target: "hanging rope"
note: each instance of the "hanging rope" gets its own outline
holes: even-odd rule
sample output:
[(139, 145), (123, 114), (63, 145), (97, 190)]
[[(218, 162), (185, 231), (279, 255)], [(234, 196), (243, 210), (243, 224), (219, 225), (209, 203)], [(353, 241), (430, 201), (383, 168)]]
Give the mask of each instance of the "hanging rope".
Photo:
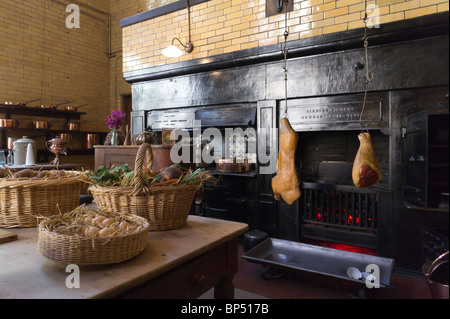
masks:
[(284, 71), (285, 100), (285, 104), (283, 117), (287, 117), (288, 108), (287, 101), (288, 92), (287, 87), (288, 76), (287, 61), (287, 56), (288, 52), (287, 45), (287, 39), (289, 35), (288, 24), (287, 26), (288, 15), (288, 11), (287, 7), (288, 3), (288, 0), (284, 0), (285, 8), (285, 22), (284, 41), (284, 45), (282, 49), (282, 50), (284, 57), (283, 69)]
[(372, 70), (371, 72), (369, 67), (368, 50), (368, 38), (367, 31), (368, 29), (367, 24), (368, 20), (367, 15), (367, 0), (365, 0), (365, 12), (363, 20), (365, 25), (364, 30), (364, 36), (362, 39), (364, 44), (365, 56), (365, 66), (366, 72), (364, 82), (365, 89), (363, 103), (359, 119), (360, 125), (367, 131), (368, 131), (368, 127), (372, 124), (372, 119), (368, 124), (364, 124), (362, 119), (364, 111), (366, 106), (368, 89), (369, 84), (373, 79), (374, 76)]

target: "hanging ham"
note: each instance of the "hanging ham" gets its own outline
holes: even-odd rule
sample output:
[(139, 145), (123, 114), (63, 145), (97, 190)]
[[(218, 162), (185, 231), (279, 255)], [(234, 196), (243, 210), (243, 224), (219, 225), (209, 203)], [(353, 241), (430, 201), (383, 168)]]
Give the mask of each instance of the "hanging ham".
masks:
[(272, 187), (275, 199), (280, 201), (280, 196), (290, 205), (298, 199), (301, 194), (297, 174), (295, 167), (295, 153), (298, 141), (298, 135), (292, 128), (287, 118), (281, 118), (280, 137), (280, 142), (277, 166), (276, 175), (272, 180)]
[(377, 183), (382, 179), (382, 175), (379, 164), (374, 151), (371, 139), (371, 135), (368, 133), (362, 133), (357, 136), (360, 142), (360, 146), (355, 158), (353, 165), (352, 174), (352, 178), (354, 183), (356, 187), (360, 188), (364, 188), (369, 187)]

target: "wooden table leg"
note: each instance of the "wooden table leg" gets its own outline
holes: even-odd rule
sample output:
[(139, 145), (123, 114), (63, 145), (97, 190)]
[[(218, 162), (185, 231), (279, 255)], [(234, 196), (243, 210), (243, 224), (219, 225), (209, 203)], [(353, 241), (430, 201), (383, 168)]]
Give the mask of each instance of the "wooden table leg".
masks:
[(234, 276), (233, 275), (230, 279), (230, 276), (225, 276), (218, 281), (214, 289), (214, 298), (217, 299), (234, 299), (234, 285), (232, 281), (232, 280)]
[(237, 257), (238, 249), (238, 239), (236, 238), (227, 243), (226, 260), (226, 274), (222, 278), (218, 280), (216, 285), (214, 289), (214, 299), (234, 299), (234, 285), (232, 281), (237, 271), (238, 267), (238, 261)]

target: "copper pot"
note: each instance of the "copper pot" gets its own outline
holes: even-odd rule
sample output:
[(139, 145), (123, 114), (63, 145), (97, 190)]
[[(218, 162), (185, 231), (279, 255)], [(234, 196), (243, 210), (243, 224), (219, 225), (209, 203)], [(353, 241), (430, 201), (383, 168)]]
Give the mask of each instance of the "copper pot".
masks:
[(12, 150), (14, 147), (14, 142), (18, 140), (18, 138), (12, 137), (8, 137), (7, 142), (7, 146), (8, 150)]
[(60, 138), (63, 140), (67, 141), (68, 144), (72, 144), (72, 134), (64, 133), (62, 134), (60, 134)]
[(53, 139), (46, 142), (46, 147), (49, 151), (55, 155), (55, 159), (49, 164), (60, 165), (59, 156), (61, 154), (67, 155), (67, 150), (71, 147), (67, 141), (58, 136), (54, 138)]
[(79, 131), (80, 129), (80, 122), (67, 122), (67, 130), (72, 131)]
[(19, 121), (15, 119), (0, 119), (0, 127), (3, 128), (17, 128), (19, 125)]
[(221, 158), (223, 159), (217, 159), (215, 160), (216, 164), (216, 169), (221, 172), (234, 173), (246, 173), (250, 171), (251, 169), (251, 163), (246, 159), (241, 160), (243, 161), (239, 161), (234, 158), (235, 159), (227, 159)]
[(51, 122), (47, 121), (33, 121), (33, 125), (35, 129), (43, 129), (47, 130), (50, 129), (51, 126)]
[(93, 149), (94, 147), (94, 145), (98, 145), (100, 142), (100, 138), (99, 134), (87, 134), (86, 139), (86, 148), (89, 149)]
[(449, 262), (449, 250), (441, 255), (433, 261), (429, 261), (424, 264), (422, 268), (423, 273), (425, 276), (433, 299), (449, 299), (449, 284), (448, 280)]

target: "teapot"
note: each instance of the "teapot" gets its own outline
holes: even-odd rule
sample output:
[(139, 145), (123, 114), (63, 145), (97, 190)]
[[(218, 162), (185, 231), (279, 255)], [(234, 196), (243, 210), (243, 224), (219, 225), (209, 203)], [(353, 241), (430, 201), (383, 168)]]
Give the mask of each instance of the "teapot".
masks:
[(155, 144), (157, 139), (157, 133), (154, 131), (144, 131), (134, 136), (134, 144), (136, 145), (140, 145), (144, 143), (153, 144)]
[(46, 147), (51, 153), (55, 155), (55, 159), (49, 164), (57, 165), (61, 163), (59, 159), (59, 155), (62, 154), (67, 155), (67, 150), (71, 147), (68, 141), (59, 137), (60, 136), (56, 136), (56, 137), (46, 142)]
[(17, 165), (24, 165), (26, 162), (26, 156), (27, 152), (28, 144), (32, 145), (33, 152), (34, 154), (34, 158), (37, 158), (37, 142), (31, 139), (26, 136), (24, 136), (20, 139), (18, 139), (11, 144), (13, 144), (14, 164)]

